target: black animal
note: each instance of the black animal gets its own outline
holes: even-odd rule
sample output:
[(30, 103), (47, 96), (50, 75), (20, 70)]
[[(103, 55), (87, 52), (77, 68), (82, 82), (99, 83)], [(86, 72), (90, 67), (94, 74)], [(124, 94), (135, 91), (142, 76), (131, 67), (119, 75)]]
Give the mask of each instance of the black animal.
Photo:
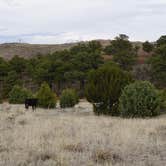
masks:
[(38, 99), (34, 98), (30, 98), (32, 99), (25, 99), (25, 108), (28, 109), (30, 107), (28, 106), (32, 106), (33, 111), (36, 109), (38, 101)]

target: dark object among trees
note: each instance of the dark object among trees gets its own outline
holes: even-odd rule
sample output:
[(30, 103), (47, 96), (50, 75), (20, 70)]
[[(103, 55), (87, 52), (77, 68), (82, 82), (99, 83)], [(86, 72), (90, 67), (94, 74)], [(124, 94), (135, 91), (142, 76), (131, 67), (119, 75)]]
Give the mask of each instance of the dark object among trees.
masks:
[(38, 100), (39, 99), (33, 98), (29, 99), (31, 98), (27, 99), (25, 99), (25, 108), (28, 109), (29, 109), (29, 106), (32, 106), (32, 109), (35, 110), (37, 106)]

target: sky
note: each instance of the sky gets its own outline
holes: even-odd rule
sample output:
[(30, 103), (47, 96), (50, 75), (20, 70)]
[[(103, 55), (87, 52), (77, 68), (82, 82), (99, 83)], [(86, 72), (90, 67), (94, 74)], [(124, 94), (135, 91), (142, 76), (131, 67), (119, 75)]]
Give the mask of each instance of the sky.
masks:
[(132, 41), (146, 41), (144, 40), (155, 41), (162, 35), (166, 34), (166, 0), (0, 0), (0, 43), (19, 42), (37, 44), (56, 44), (73, 42), (86, 40), (101, 39), (112, 39), (119, 34), (127, 34)]

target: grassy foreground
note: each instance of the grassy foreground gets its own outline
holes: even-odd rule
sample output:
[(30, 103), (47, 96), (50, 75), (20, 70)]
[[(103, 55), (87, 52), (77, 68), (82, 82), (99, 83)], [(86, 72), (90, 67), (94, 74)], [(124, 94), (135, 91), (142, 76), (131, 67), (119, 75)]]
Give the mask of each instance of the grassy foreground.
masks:
[(0, 166), (97, 166), (109, 166), (113, 165), (118, 166), (162, 166), (166, 165), (166, 117), (159, 117), (155, 119), (149, 119), (145, 120), (141, 119), (124, 119), (108, 117), (98, 117), (94, 116), (90, 107), (89, 108), (89, 112), (85, 112), (83, 108), (77, 106), (76, 112), (71, 110), (67, 110), (64, 112), (60, 110), (45, 110), (39, 109), (35, 112), (27, 111), (26, 113), (23, 106), (10, 106), (5, 108), (7, 109), (0, 112)]

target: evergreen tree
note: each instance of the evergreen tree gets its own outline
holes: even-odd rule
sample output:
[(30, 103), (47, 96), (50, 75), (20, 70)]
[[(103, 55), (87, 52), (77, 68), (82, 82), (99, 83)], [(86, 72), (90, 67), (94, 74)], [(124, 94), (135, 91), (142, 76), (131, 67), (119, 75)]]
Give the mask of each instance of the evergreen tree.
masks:
[(160, 114), (160, 98), (158, 93), (154, 86), (150, 83), (146, 81), (138, 81), (125, 87), (119, 100), (119, 106), (120, 112), (123, 117), (130, 117), (134, 118), (139, 117), (150, 117), (155, 116)]
[[(88, 100), (88, 101), (94, 104), (94, 111), (97, 114), (103, 114), (118, 115), (117, 107), (118, 103), (118, 99), (120, 95), (122, 90), (127, 84), (131, 82), (132, 79), (129, 73), (127, 72), (122, 71), (121, 69), (116, 66), (114, 66), (104, 65), (104, 66), (96, 70), (91, 71), (89, 75), (88, 81), (86, 89), (86, 96)], [(97, 104), (96, 106), (95, 104), (96, 102)], [(99, 103), (99, 107), (97, 107), (98, 105)]]
[(15, 71), (11, 71), (9, 72), (8, 73), (8, 74), (5, 78), (4, 82), (3, 95), (4, 97), (8, 97), (9, 93), (12, 89), (14, 85), (22, 85), (22, 79), (21, 81), (18, 75)]
[(162, 36), (158, 41), (157, 44), (158, 42), (157, 49), (156, 47), (154, 55), (150, 58), (149, 62), (151, 66), (151, 73), (152, 79), (155, 83), (157, 85), (160, 87), (166, 87), (166, 43), (163, 42), (165, 41)]
[(159, 39), (158, 39), (156, 43), (157, 43), (157, 47), (161, 47), (159, 46), (164, 45), (166, 44), (166, 35), (161, 36)]
[(37, 93), (36, 97), (38, 98), (38, 103), (40, 107), (47, 108), (54, 108), (56, 107), (56, 103), (57, 99), (56, 94), (52, 92), (48, 84), (47, 83), (43, 83), (40, 88), (38, 92)]
[(118, 36), (120, 37), (116, 37), (115, 40), (111, 41), (111, 44), (105, 48), (105, 53), (111, 55), (113, 55), (113, 61), (119, 64), (121, 68), (126, 70), (130, 70), (135, 63), (136, 61), (137, 52), (136, 51), (137, 49), (133, 47), (132, 43), (128, 40), (129, 38), (129, 37), (123, 34), (122, 34), (120, 35)]
[(63, 91), (60, 98), (60, 104), (61, 108), (64, 108), (73, 107), (78, 103), (79, 99), (77, 94), (75, 90), (73, 89), (67, 89), (63, 90)]
[(148, 41), (147, 41), (143, 43), (143, 50), (148, 53), (152, 52), (154, 47), (153, 44), (152, 44)]

